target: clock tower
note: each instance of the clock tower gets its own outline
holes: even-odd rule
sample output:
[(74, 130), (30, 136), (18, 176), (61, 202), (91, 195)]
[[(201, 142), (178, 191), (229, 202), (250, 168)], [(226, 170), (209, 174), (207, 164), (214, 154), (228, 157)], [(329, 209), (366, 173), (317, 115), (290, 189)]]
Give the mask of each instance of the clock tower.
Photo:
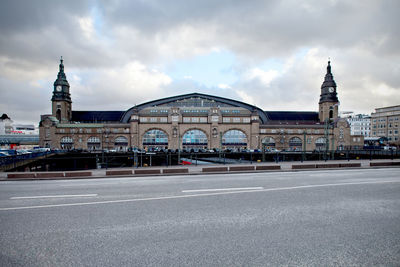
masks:
[(337, 87), (332, 75), (330, 61), (328, 61), (327, 72), (323, 83), (321, 87), (321, 93), (319, 103), (319, 120), (324, 123), (328, 118), (330, 122), (332, 120), (338, 117), (338, 111), (339, 101), (337, 95), (337, 90), (336, 92)]
[(64, 70), (63, 60), (61, 56), (59, 67), (59, 71), (56, 79), (54, 83), (53, 94), (51, 101), (52, 101), (52, 116), (56, 117), (60, 123), (67, 122), (71, 121), (71, 107), (72, 103), (69, 90), (70, 86), (66, 78)]

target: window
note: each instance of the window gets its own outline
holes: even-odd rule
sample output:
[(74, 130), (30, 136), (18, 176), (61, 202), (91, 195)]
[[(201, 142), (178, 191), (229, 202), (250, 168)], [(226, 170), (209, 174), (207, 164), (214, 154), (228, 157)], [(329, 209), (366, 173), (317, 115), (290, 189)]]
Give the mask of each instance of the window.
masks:
[(164, 131), (156, 129), (155, 129), (148, 131), (144, 134), (143, 139), (143, 145), (168, 145), (168, 137), (166, 133)]
[(200, 117), (200, 122), (203, 123), (207, 123), (207, 117)]
[(289, 140), (289, 149), (292, 150), (296, 150), (294, 151), (301, 150), (302, 146), (302, 140), (298, 137), (294, 137)]
[(223, 135), (222, 140), (222, 144), (226, 146), (233, 145), (243, 145), (243, 146), (247, 145), (247, 139), (245, 133), (239, 130), (229, 130)]
[(168, 120), (168, 118), (166, 117), (160, 117), (160, 122), (166, 123)]
[(198, 123), (199, 121), (199, 117), (192, 117), (192, 122), (194, 123)]
[(318, 138), (317, 138), (315, 142), (316, 148), (318, 150), (322, 150), (326, 148), (325, 145), (326, 147), (326, 138), (324, 137), (320, 137)]
[(223, 117), (223, 122), (225, 123), (229, 123), (230, 121), (230, 117)]
[(183, 135), (182, 142), (183, 145), (201, 145), (206, 146), (208, 142), (206, 134), (202, 131), (197, 129), (193, 129), (195, 130), (190, 130), (188, 131)]
[(236, 117), (234, 117), (233, 120), (234, 123), (240, 123), (240, 118)]
[(145, 117), (140, 117), (140, 122), (147, 122), (147, 118)]
[(248, 117), (244, 117), (243, 119), (243, 123), (250, 123), (250, 118)]
[(275, 147), (275, 139), (271, 137), (266, 137), (262, 140), (262, 144), (268, 147)]

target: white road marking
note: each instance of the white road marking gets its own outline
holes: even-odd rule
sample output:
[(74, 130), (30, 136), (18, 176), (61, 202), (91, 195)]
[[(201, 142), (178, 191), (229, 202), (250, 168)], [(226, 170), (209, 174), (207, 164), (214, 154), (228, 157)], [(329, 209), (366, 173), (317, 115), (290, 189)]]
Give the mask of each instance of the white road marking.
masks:
[(57, 204), (51, 205), (29, 206), (16, 207), (4, 208), (0, 208), (0, 211), (18, 210), (27, 209), (49, 208), (54, 207), (82, 206), (91, 205), (118, 203), (138, 202), (143, 201), (163, 200), (174, 199), (188, 198), (197, 197), (212, 196), (233, 194), (252, 193), (256, 193), (274, 191), (279, 191), (300, 189), (313, 188), (336, 186), (356, 185), (375, 184), (396, 183), (400, 183), (400, 180), (390, 180), (388, 181), (377, 181), (344, 183), (311, 185), (288, 187), (273, 188), (257, 190), (248, 190), (236, 191), (220, 192), (200, 194), (184, 195), (171, 196), (146, 198), (134, 199), (112, 200), (108, 201), (86, 202), (77, 203)]
[(230, 188), (212, 189), (199, 189), (189, 190), (185, 190), (181, 191), (184, 193), (191, 192), (210, 192), (223, 191), (227, 191), (244, 190), (256, 190), (265, 189), (262, 187), (246, 187), (242, 188)]
[(84, 194), (80, 195), (58, 195), (40, 196), (31, 196), (17, 197), (13, 197), (9, 198), (12, 200), (23, 199), (32, 199), (49, 198), (67, 198), (84, 197), (94, 197), (98, 195), (96, 194)]

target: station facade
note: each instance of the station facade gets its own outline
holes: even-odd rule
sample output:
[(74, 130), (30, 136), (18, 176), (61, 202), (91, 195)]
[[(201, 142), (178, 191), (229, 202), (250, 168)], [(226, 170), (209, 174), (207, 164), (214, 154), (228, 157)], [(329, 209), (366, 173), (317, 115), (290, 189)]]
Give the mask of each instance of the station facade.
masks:
[(193, 93), (158, 99), (141, 104), (124, 111), (72, 111), (72, 102), (70, 92), (70, 86), (65, 75), (63, 60), (61, 59), (57, 78), (54, 83), (51, 102), (52, 106), (52, 114), (42, 115), (39, 126), (40, 146), (59, 149), (106, 150), (125, 151), (136, 148), (149, 150), (172, 149), (229, 149), (234, 151), (246, 149), (274, 149), (290, 151), (336, 149), (348, 149), (363, 148), (363, 136), (350, 136), (350, 128), (347, 121), (338, 117), (339, 101), (337, 95), (337, 87), (332, 75), (330, 62), (328, 62), (327, 71), (321, 87), (321, 93), (317, 112), (291, 111), (265, 111), (253, 105), (231, 99), (198, 93)]

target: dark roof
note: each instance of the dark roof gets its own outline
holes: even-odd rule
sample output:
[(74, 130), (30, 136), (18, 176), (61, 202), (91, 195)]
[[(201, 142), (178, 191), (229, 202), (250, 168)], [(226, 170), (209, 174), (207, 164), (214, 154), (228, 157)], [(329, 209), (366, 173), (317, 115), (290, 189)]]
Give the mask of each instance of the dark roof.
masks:
[(265, 123), (267, 120), (263, 111), (259, 108), (255, 106), (239, 101), (222, 97), (215, 96), (199, 93), (188, 93), (190, 94), (179, 95), (160, 99), (151, 101), (137, 105), (127, 110), (124, 115), (121, 121), (125, 123), (129, 122), (129, 120), (134, 111), (135, 110), (139, 111), (143, 109), (148, 107), (152, 107), (184, 99), (193, 97), (197, 97), (214, 100), (214, 101), (219, 102), (230, 105), (234, 107), (241, 107), (247, 109), (252, 112), (257, 112), (259, 116), (262, 123)]
[(268, 119), (269, 119), (269, 123), (291, 122), (306, 123), (306, 124), (313, 123), (318, 123), (319, 121), (319, 116), (318, 112), (298, 111), (265, 111), (265, 113)]
[(124, 111), (72, 111), (72, 121), (81, 122), (89, 122), (93, 123), (98, 122), (120, 122), (121, 118), (124, 113)]

